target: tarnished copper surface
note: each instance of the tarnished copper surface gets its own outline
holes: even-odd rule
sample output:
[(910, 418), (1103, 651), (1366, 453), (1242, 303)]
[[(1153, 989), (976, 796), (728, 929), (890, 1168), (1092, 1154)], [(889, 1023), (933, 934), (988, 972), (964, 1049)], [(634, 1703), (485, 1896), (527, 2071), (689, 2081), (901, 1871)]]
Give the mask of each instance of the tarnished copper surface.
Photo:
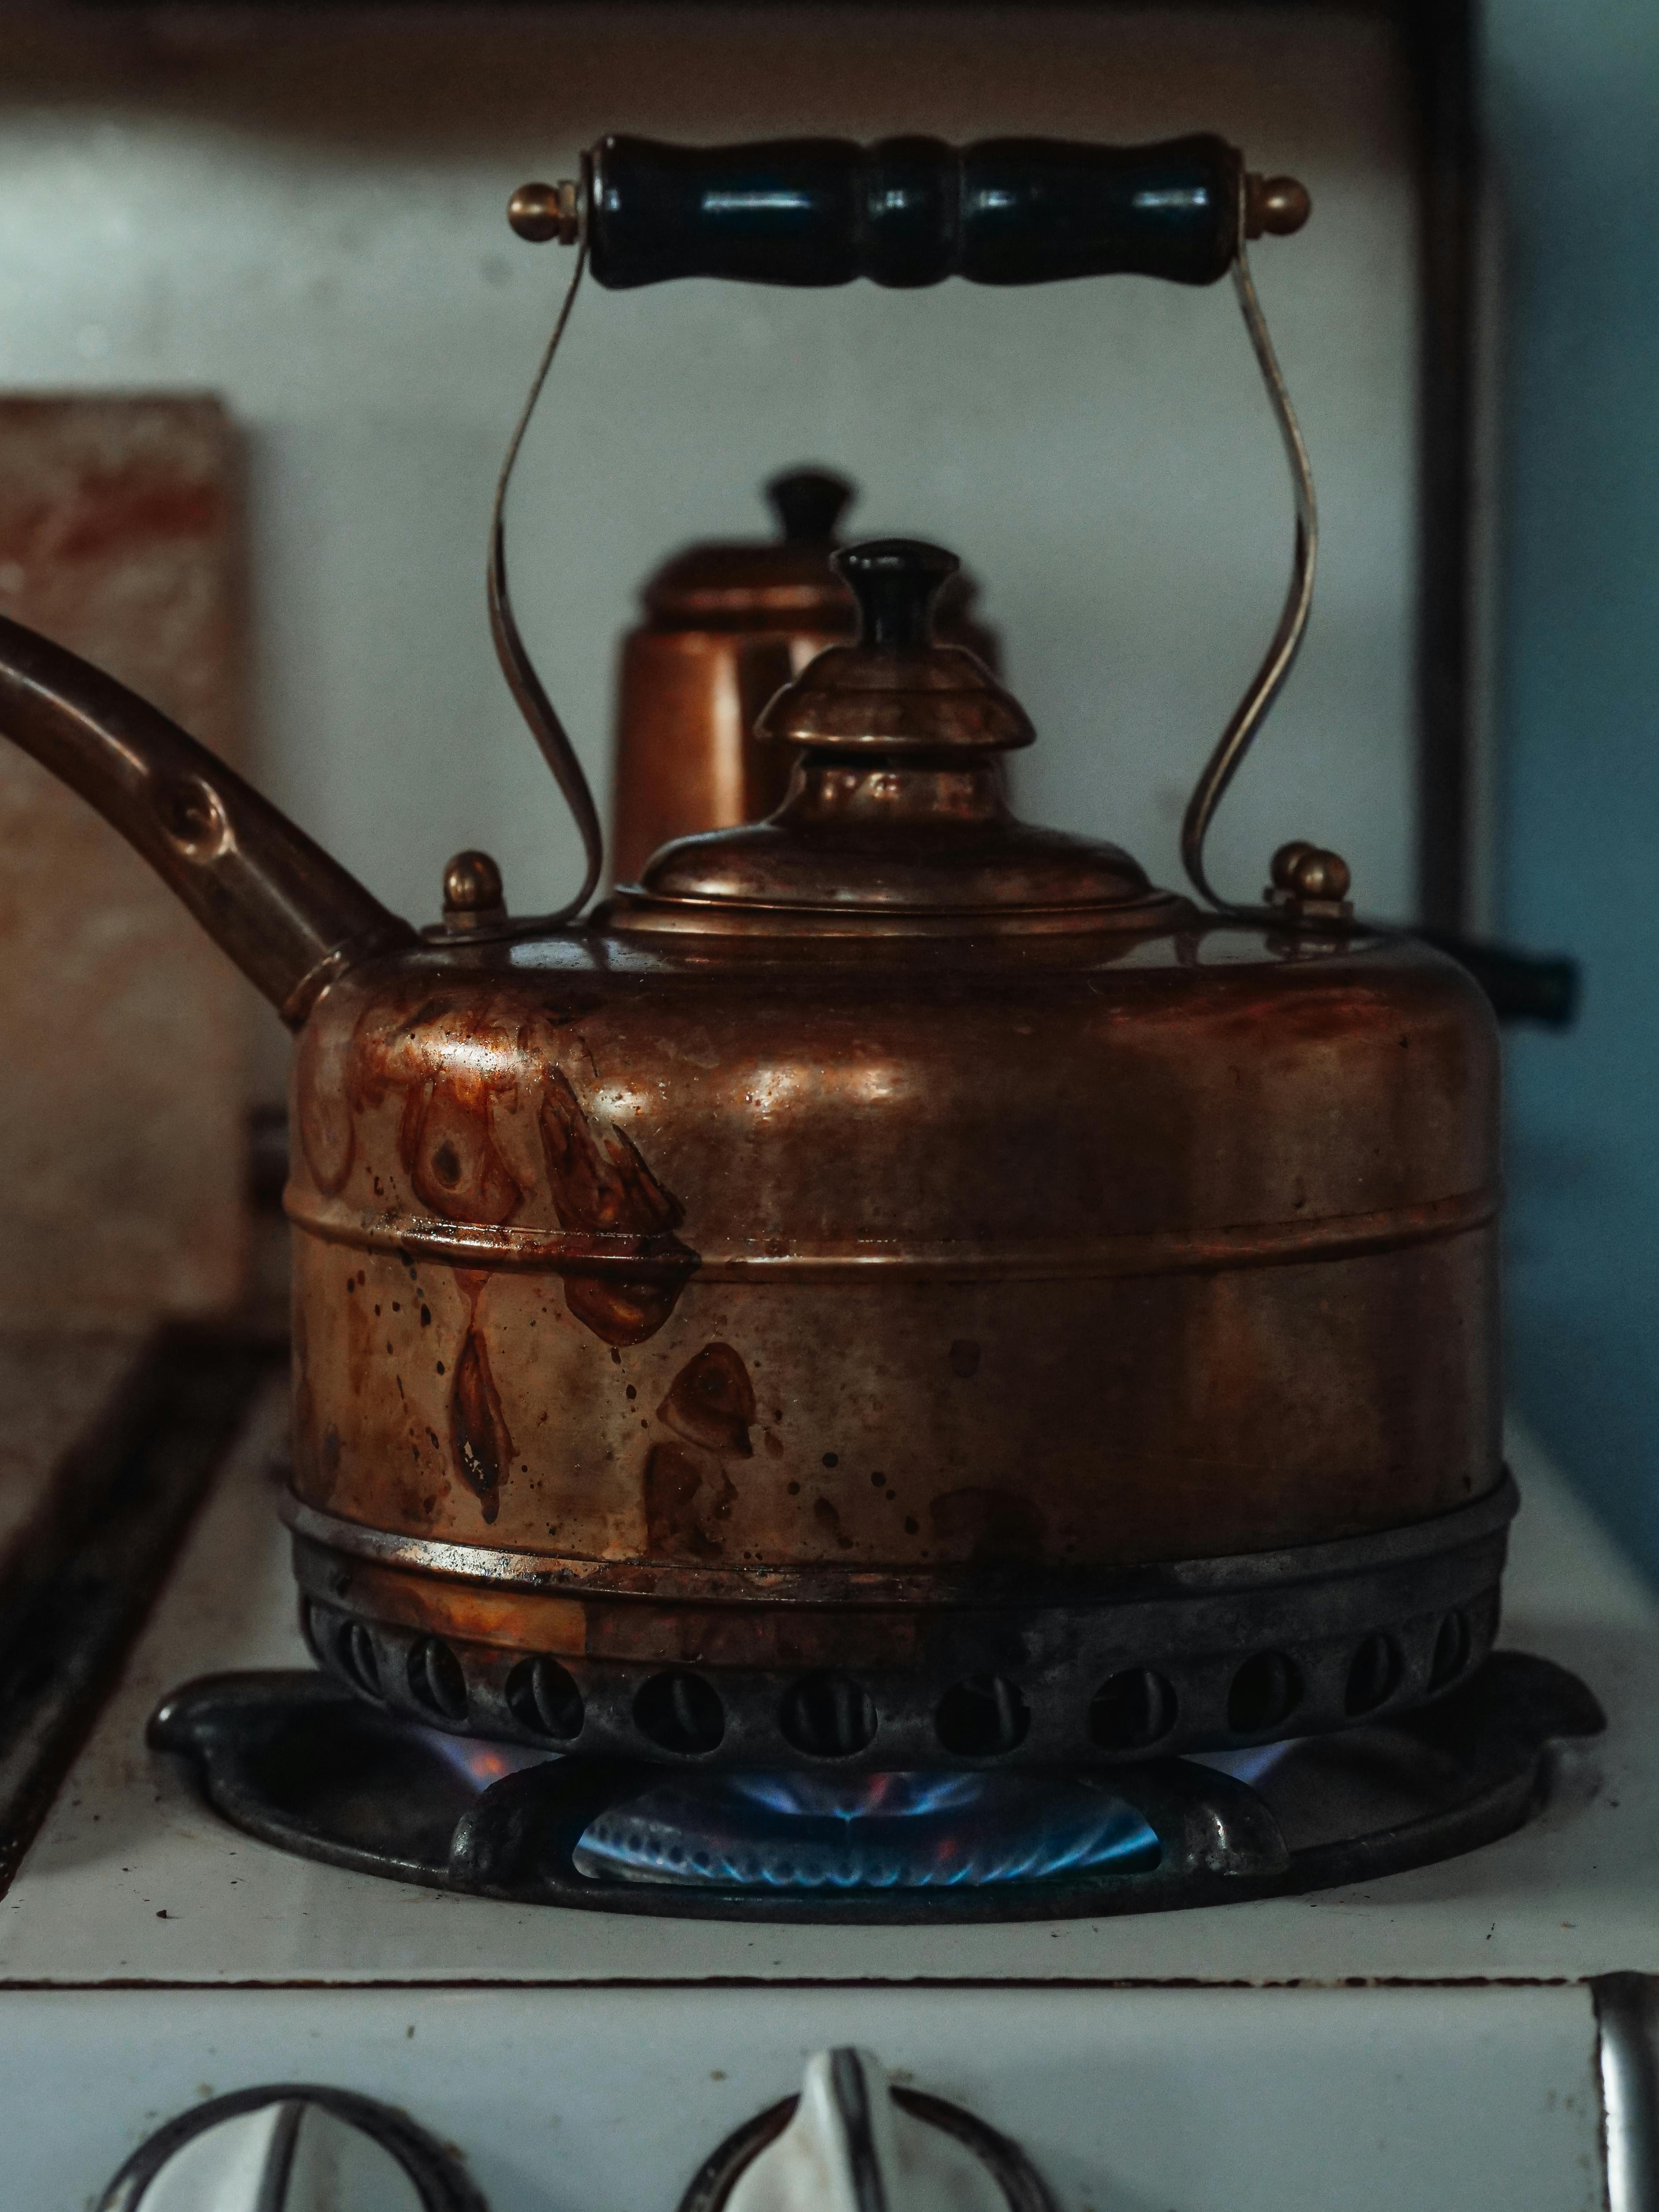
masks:
[(1477, 994), (1449, 963), (1373, 939), (1317, 956), (1276, 952), (1264, 933), (1193, 922), (1128, 942), (938, 943), (860, 958), (772, 942), (762, 954), (644, 952), (599, 937), (417, 956), (418, 972), (356, 976), (331, 990), (303, 1040), (295, 1100), (299, 1495), (351, 1520), (614, 1565), (613, 1587), (690, 1593), (688, 1570), (943, 1567), (1007, 1557), (1100, 1565), (1314, 1540), (1430, 1515), (1494, 1482), (1495, 1050)]

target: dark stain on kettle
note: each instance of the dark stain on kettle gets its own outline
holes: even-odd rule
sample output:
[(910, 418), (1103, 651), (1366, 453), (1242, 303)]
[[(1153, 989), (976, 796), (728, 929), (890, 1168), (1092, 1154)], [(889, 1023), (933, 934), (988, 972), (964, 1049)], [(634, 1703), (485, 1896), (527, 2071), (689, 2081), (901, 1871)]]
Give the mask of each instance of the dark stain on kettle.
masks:
[(407, 1092), (399, 1135), (400, 1155), (416, 1194), (438, 1216), (478, 1224), (500, 1225), (509, 1220), (521, 1202), (522, 1194), (496, 1146), (490, 1131), (488, 1090), (466, 1097), (454, 1083), (441, 1079), (424, 1092), (413, 1087)]
[(840, 1549), (852, 1549), (853, 1540), (843, 1532), (838, 1510), (831, 1500), (821, 1495), (814, 1500), (813, 1518), (827, 1535), (834, 1538)]
[(502, 1474), (511, 1464), (514, 1449), (491, 1373), (484, 1338), (475, 1329), (470, 1329), (455, 1366), (450, 1400), (450, 1429), (455, 1458), (464, 1481), (480, 1498), (484, 1521), (494, 1523), (499, 1510), (499, 1486)]
[(1039, 1561), (1044, 1555), (1048, 1531), (1043, 1515), (1030, 1499), (997, 1488), (970, 1486), (948, 1492), (933, 1500), (928, 1510), (934, 1538), (954, 1549), (966, 1541), (968, 1561), (975, 1565)]
[(706, 1461), (675, 1443), (653, 1445), (646, 1462), (643, 1496), (647, 1551), (656, 1555), (705, 1560), (718, 1558), (724, 1549), (724, 1533), (715, 1525), (728, 1518), (736, 1498), (736, 1488), (718, 1462)]
[(682, 1367), (657, 1410), (658, 1418), (677, 1434), (715, 1453), (747, 1458), (753, 1456), (749, 1425), (756, 1418), (757, 1405), (752, 1383), (739, 1353), (725, 1342), (711, 1341)]
[(638, 1240), (640, 1272), (562, 1270), (567, 1307), (574, 1317), (611, 1346), (641, 1343), (657, 1332), (672, 1315), (685, 1281), (698, 1264), (697, 1255), (672, 1235), (684, 1218), (684, 1207), (659, 1183), (627, 1135), (586, 1112), (564, 1069), (553, 1066), (545, 1077), (538, 1120), (554, 1207), (561, 1229), (578, 1237)]

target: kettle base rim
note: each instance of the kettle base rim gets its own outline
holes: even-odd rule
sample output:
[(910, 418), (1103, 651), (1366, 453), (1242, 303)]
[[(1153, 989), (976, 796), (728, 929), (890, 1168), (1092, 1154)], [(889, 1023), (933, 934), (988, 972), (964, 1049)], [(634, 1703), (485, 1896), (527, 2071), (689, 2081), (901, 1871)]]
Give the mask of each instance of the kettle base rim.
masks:
[(1224, 1752), (1395, 1717), (1444, 1695), (1480, 1665), (1496, 1638), (1507, 1528), (1519, 1501), (1509, 1474), (1482, 1497), (1428, 1520), (1320, 1544), (1067, 1578), (993, 1567), (922, 1603), (863, 1594), (702, 1601), (486, 1582), (470, 1547), (395, 1538), (288, 1499), (303, 1629), (319, 1666), (369, 1701), (444, 1732), (629, 1759), (836, 1772), (903, 1768), (1104, 1766), (1156, 1756)]

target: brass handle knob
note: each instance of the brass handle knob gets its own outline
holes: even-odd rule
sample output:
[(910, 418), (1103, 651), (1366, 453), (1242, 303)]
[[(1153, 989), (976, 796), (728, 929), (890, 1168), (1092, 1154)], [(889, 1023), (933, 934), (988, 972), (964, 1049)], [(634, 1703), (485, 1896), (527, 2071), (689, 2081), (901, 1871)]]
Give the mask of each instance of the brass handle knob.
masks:
[(1295, 178), (1285, 176), (1266, 177), (1251, 172), (1245, 179), (1244, 198), (1245, 235), (1251, 241), (1264, 235), (1287, 236), (1295, 234), (1305, 225), (1311, 214), (1311, 198), (1305, 185)]
[(532, 243), (556, 242), (567, 246), (576, 243), (580, 233), (580, 200), (579, 185), (574, 180), (565, 179), (554, 184), (534, 181), (519, 186), (508, 202), (507, 216), (510, 226), (520, 238)]

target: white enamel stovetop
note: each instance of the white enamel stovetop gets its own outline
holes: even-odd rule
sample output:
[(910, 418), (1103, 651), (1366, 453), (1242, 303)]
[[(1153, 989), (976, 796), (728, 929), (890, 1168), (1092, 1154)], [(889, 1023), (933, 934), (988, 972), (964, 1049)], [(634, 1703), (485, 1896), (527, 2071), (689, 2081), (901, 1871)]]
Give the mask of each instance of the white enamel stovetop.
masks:
[(1597, 2033), (1589, 1977), (1659, 1964), (1659, 1606), (1522, 1437), (1510, 1453), (1525, 1501), (1514, 1537), (1504, 1640), (1561, 1661), (1589, 1681), (1610, 1714), (1610, 1733), (1533, 1827), (1456, 1862), (1313, 1898), (1110, 1920), (991, 1928), (775, 1929), (537, 1911), (377, 1881), (284, 1856), (223, 1827), (143, 1741), (144, 1718), (162, 1692), (197, 1673), (303, 1662), (270, 1465), (283, 1409), (270, 1398), (227, 1468), (112, 1701), (0, 1907), (0, 2209), (84, 2212), (132, 2148), (162, 2120), (210, 2095), (262, 2082), (306, 2081), (360, 2090), (399, 2106), (462, 2151), (493, 2212), (672, 2212), (696, 2166), (729, 2129), (795, 2085), (805, 2051), (842, 2042), (871, 2045), (900, 2076), (961, 2101), (1024, 2143), (1068, 2212), (1369, 2212), (1455, 2203), (1462, 2212), (1589, 2212), (1606, 2203)]

